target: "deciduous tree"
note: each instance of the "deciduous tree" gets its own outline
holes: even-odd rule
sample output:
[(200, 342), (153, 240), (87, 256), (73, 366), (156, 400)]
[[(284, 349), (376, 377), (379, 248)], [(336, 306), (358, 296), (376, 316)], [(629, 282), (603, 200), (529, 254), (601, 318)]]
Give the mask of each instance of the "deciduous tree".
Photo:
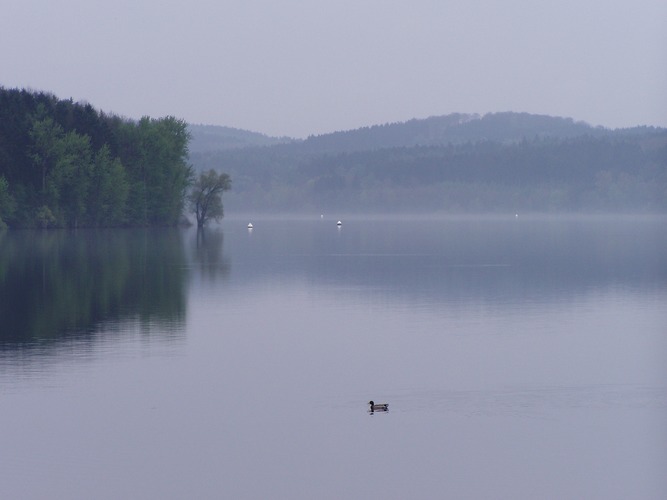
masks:
[(218, 174), (215, 170), (211, 170), (200, 174), (194, 184), (191, 192), (188, 197), (190, 206), (196, 217), (198, 227), (203, 227), (208, 220), (212, 219), (217, 221), (224, 216), (223, 206), (221, 198), (223, 192), (231, 189), (231, 180), (228, 174), (224, 173)]

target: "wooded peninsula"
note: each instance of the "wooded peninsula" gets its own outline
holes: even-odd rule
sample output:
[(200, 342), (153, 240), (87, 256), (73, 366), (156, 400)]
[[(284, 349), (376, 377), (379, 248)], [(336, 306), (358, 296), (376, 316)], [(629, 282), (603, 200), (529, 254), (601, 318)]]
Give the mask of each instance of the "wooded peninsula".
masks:
[(173, 117), (153, 119), (147, 117), (134, 121), (99, 112), (90, 105), (59, 99), (49, 93), (0, 88), (0, 225), (14, 227), (102, 227), (125, 226), (172, 226), (178, 223), (183, 213), (186, 192), (191, 180), (192, 173), (187, 161), (189, 136), (186, 123)]

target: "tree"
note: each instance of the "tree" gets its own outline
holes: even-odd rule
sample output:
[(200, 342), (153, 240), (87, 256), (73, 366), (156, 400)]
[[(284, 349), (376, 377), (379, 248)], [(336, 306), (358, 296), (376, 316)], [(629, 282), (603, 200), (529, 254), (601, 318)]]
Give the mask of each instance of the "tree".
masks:
[(129, 201), (131, 222), (142, 225), (172, 226), (177, 224), (183, 212), (187, 189), (191, 182), (192, 170), (187, 164), (189, 135), (187, 131), (187, 125), (184, 121), (171, 117), (156, 119), (145, 117), (135, 124), (129, 124), (124, 133), (127, 146), (131, 152), (127, 160), (121, 156), (122, 165), (127, 169), (130, 184)]
[(60, 141), (60, 155), (53, 169), (47, 176), (47, 192), (51, 197), (48, 206), (57, 213), (58, 218), (68, 227), (77, 227), (86, 222), (85, 217), (89, 200), (89, 188), (92, 165), (92, 157), (89, 137), (75, 132), (68, 132)]
[(94, 226), (121, 226), (125, 221), (126, 204), (129, 191), (129, 184), (126, 178), (126, 173), (120, 159), (111, 157), (109, 146), (105, 145), (96, 153), (93, 161), (89, 196), (91, 201), (88, 206), (89, 223)]
[(43, 199), (46, 195), (47, 185), (47, 175), (54, 167), (61, 154), (60, 148), (64, 134), (63, 128), (49, 117), (39, 120), (35, 120), (30, 131), (30, 136), (32, 140), (32, 151), (30, 155), (35, 169), (41, 171), (41, 184), (39, 188)]
[(224, 173), (218, 174), (215, 170), (211, 170), (200, 174), (194, 184), (191, 192), (188, 197), (188, 201), (193, 212), (195, 213), (198, 227), (203, 227), (209, 219), (213, 219), (217, 221), (223, 217), (223, 207), (221, 199), (221, 194), (231, 188), (231, 180), (228, 174)]
[(4, 176), (0, 176), (0, 229), (6, 228), (6, 223), (3, 219), (3, 217), (11, 217), (14, 210), (14, 201), (9, 192), (9, 185)]

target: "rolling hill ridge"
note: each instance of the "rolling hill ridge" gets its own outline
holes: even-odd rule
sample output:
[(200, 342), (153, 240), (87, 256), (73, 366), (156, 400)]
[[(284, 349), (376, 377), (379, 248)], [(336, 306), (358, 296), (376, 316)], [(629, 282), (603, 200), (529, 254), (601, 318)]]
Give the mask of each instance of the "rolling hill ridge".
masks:
[(667, 129), (644, 127), (611, 130), (564, 118), (508, 112), (483, 115), (455, 114), (308, 137), (304, 140), (285, 140), (276, 144), (194, 152), (189, 157), (197, 170), (217, 169), (230, 173), (234, 188), (227, 196), (226, 206), (233, 210), (344, 211), (496, 212), (501, 211), (667, 211)]

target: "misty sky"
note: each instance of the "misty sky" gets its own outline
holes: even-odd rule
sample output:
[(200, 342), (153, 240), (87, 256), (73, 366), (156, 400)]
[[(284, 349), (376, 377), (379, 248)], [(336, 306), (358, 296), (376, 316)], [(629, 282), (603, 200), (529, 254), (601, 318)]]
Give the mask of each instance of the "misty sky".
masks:
[(0, 86), (52, 91), (59, 97), (89, 102), (96, 108), (131, 118), (173, 115), (191, 122), (224, 125), (276, 135), (297, 137), (456, 112), (522, 111), (568, 117), (610, 127), (645, 125), (667, 126), (667, 2), (663, 0), (503, 0), (187, 0), (7, 0), (0, 15)]

